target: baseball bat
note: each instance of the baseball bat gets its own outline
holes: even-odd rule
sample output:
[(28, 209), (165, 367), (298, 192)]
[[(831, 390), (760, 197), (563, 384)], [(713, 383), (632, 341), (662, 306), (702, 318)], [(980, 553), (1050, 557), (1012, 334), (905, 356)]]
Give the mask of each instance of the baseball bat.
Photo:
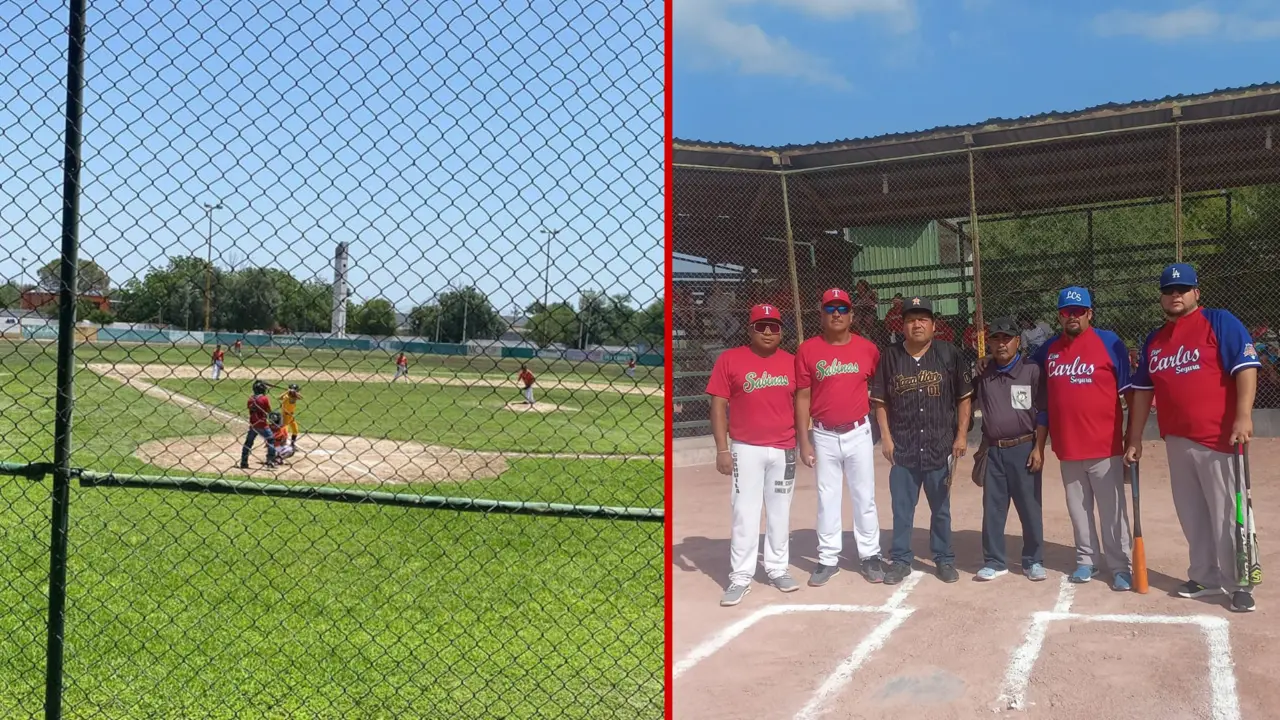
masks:
[(1247, 444), (1242, 446), (1243, 470), (1248, 540), (1248, 563), (1250, 584), (1256, 586), (1261, 584), (1263, 576), (1251, 497), (1251, 476)]
[(1244, 501), (1243, 480), (1243, 445), (1238, 443), (1235, 446), (1234, 469), (1233, 476), (1235, 495), (1235, 536), (1236, 572), (1237, 584), (1242, 587), (1249, 587), (1248, 566), (1248, 541), (1246, 517), (1247, 508)]
[(1141, 594), (1146, 594), (1149, 589), (1147, 565), (1144, 540), (1141, 525), (1139, 478), (1139, 463), (1135, 460), (1131, 467), (1131, 483), (1134, 511), (1133, 566), (1134, 590)]

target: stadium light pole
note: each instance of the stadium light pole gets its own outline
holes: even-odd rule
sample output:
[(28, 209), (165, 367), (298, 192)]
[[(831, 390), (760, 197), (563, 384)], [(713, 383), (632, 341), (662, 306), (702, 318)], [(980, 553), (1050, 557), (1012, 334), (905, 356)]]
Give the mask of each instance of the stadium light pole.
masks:
[(213, 227), (212, 222), (212, 211), (225, 208), (220, 202), (215, 205), (207, 203), (203, 204), (208, 220), (207, 249), (207, 261), (205, 277), (204, 327), (205, 332), (209, 332), (211, 328), (211, 288), (212, 266), (211, 248)]
[(547, 241), (544, 247), (544, 252), (546, 256), (546, 264), (544, 274), (544, 291), (542, 300), (544, 311), (548, 308), (549, 284), (549, 273), (551, 261), (551, 243), (555, 238), (563, 229), (551, 229), (543, 228), (539, 231), (547, 237)]

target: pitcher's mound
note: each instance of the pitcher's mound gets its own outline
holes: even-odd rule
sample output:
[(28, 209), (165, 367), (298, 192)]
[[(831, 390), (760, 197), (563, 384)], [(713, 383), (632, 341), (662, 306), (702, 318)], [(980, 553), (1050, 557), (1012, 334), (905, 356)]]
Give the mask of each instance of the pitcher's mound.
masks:
[(536, 402), (533, 406), (521, 401), (515, 402), (508, 402), (505, 407), (508, 410), (521, 413), (528, 412), (543, 413), (575, 411), (579, 409), (547, 402)]
[(184, 473), (203, 473), (254, 479), (269, 478), (319, 483), (403, 484), (414, 482), (457, 482), (496, 477), (507, 469), (507, 463), (501, 455), (425, 445), (415, 442), (320, 434), (303, 434), (298, 441), (299, 450), (275, 468), (265, 468), (266, 451), (261, 439), (255, 440), (247, 471), (238, 468), (244, 435), (195, 436), (152, 441), (139, 446), (135, 453), (138, 458), (153, 465)]

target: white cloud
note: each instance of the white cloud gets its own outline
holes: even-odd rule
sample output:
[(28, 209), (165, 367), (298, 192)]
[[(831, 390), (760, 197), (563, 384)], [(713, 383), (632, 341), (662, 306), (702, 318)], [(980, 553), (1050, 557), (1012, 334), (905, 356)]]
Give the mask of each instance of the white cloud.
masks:
[(767, 3), (783, 10), (825, 21), (849, 20), (862, 16), (874, 16), (886, 23), (891, 31), (901, 34), (914, 30), (917, 24), (915, 0), (674, 0), (673, 32), (687, 45), (678, 49), (691, 52), (691, 60), (701, 66), (729, 66), (744, 74), (793, 78), (814, 84), (840, 89), (849, 88), (848, 80), (831, 69), (829, 63), (819, 55), (798, 47), (787, 38), (767, 32), (757, 24), (732, 17), (748, 6)]
[(1280, 37), (1280, 19), (1269, 19), (1229, 13), (1224, 14), (1204, 4), (1161, 13), (1142, 13), (1127, 11), (1113, 11), (1096, 16), (1093, 21), (1094, 31), (1102, 37), (1134, 36), (1156, 41), (1172, 41), (1191, 38), (1208, 38), (1243, 41)]

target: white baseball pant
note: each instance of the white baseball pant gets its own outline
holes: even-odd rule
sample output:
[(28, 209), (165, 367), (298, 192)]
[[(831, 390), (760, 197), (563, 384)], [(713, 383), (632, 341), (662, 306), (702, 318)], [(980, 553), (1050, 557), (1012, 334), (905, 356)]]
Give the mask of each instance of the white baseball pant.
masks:
[(731, 491), (731, 509), (732, 527), (730, 544), (731, 584), (747, 585), (753, 577), (760, 548), (760, 532), (762, 503), (765, 514), (765, 533), (764, 566), (768, 577), (773, 578), (787, 572), (789, 564), (789, 514), (794, 485), (794, 451), (732, 442), (730, 448), (733, 459), (733, 479)]
[(866, 559), (880, 555), (880, 531), (875, 500), (874, 471), (874, 452), (871, 425), (868, 420), (852, 430), (838, 435), (815, 427), (812, 432), (818, 492), (818, 511), (817, 528), (819, 565), (835, 566), (842, 549), (842, 480), (847, 481), (853, 507), (853, 521), (859, 559)]
[(220, 379), (222, 369), (223, 365), (221, 362), (215, 361), (213, 365), (212, 375), (214, 380)]
[(532, 388), (530, 387), (525, 387), (522, 392), (525, 399), (528, 404), (531, 405), (535, 404)]

